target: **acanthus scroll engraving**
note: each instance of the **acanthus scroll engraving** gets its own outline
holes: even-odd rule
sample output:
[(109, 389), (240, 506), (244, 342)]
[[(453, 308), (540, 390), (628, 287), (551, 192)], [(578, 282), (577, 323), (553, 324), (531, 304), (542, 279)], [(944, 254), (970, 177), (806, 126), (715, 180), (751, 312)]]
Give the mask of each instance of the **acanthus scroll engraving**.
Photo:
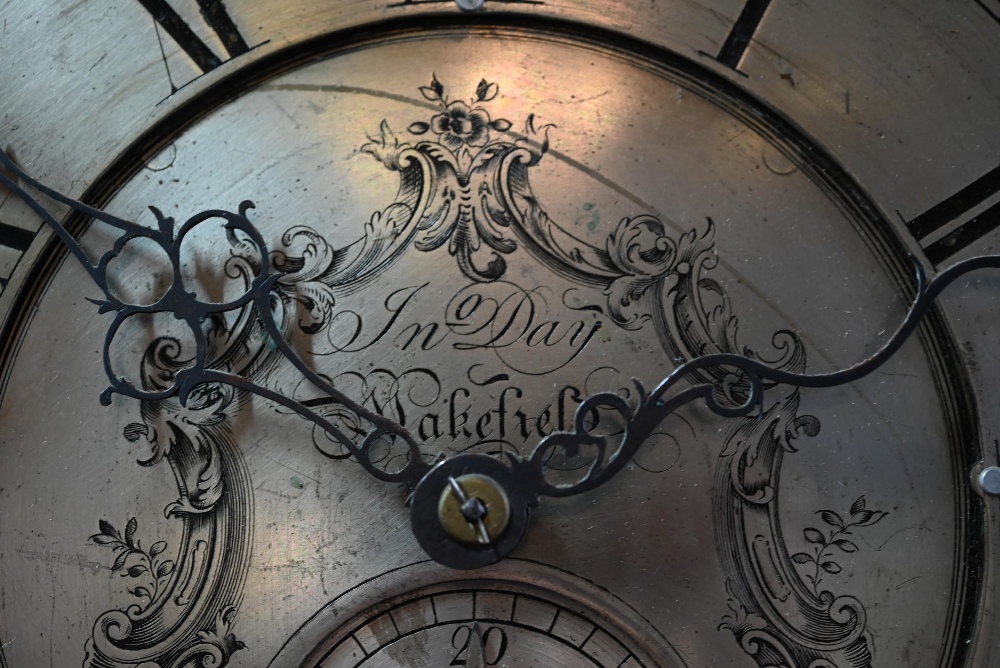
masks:
[[(858, 600), (821, 591), (816, 573), (807, 579), (800, 556), (788, 554), (774, 511), (782, 456), (794, 451), (793, 440), (818, 432), (818, 421), (799, 413), (799, 392), (766, 406), (763, 391), (780, 385), (826, 387), (860, 378), (892, 355), (942, 289), (965, 271), (998, 264), (997, 258), (981, 258), (943, 273), (930, 284), (918, 270), (919, 294), (908, 318), (882, 350), (855, 367), (823, 376), (805, 375), (805, 350), (794, 333), (775, 332), (772, 358), (740, 346), (736, 320), (723, 287), (708, 275), (715, 264), (714, 223), (672, 237), (661, 219), (646, 215), (625, 218), (600, 244), (587, 243), (552, 221), (531, 189), (529, 175), (547, 153), (549, 128), (529, 115), (519, 136), (506, 119), (493, 118), (484, 106), (499, 94), (499, 86), (484, 79), (469, 104), (447, 99), (443, 85), (434, 77), (421, 94), (440, 104), (441, 112), (409, 126), (409, 133), (436, 139), (401, 143), (385, 120), (364, 150), (401, 177), (395, 201), (370, 217), (357, 241), (336, 248), (312, 227), (300, 225), (284, 231), (281, 250), (273, 254), (248, 217), (249, 201), (235, 212), (205, 211), (175, 229), (174, 221), (155, 210), (156, 228), (135, 225), (60, 196), (11, 166), (21, 178), (42, 192), (122, 231), (116, 247), (95, 264), (77, 254), (106, 296), (97, 306), (117, 315), (107, 345), (123, 321), (139, 313), (171, 313), (192, 327), (197, 349), (181, 356), (176, 340), (158, 340), (144, 359), (144, 384), (138, 388), (119, 378), (104, 355), (112, 391), (142, 400), (143, 421), (127, 428), (127, 437), (151, 442), (150, 464), (167, 460), (182, 493), (165, 511), (185, 523), (184, 540), (170, 559), (175, 566), (141, 592), (149, 601), (101, 616), (88, 649), (88, 666), (139, 665), (137, 657), (176, 666), (201, 651), (222, 666), (240, 643), (228, 632), (241, 597), (242, 578), (221, 586), (217, 574), (232, 570), (245, 575), (249, 557), (251, 488), (228, 424), (238, 411), (237, 393), (253, 393), (313, 423), (317, 448), (334, 459), (351, 457), (379, 480), (415, 484), (428, 472), (434, 456), (417, 446), (434, 435), (485, 439), (514, 424), (535, 448), (528, 453), (501, 449), (535, 495), (570, 495), (594, 489), (620, 471), (665, 417), (688, 403), (702, 401), (718, 414), (739, 421), (719, 460), (717, 511), (723, 558), (739, 619), (728, 625), (760, 664), (870, 666), (864, 609)], [(479, 347), (506, 354), (516, 345), (563, 345), (567, 363), (596, 337), (605, 322), (626, 332), (649, 328), (676, 371), (650, 391), (637, 382), (608, 394), (569, 384), (531, 425), (522, 410), (519, 424), (504, 421), (518, 413), (516, 385), (505, 385), (496, 407), (475, 415), (460, 408), (463, 387), (442, 393), (440, 379), (431, 368), (377, 369), (369, 376), (316, 372), (288, 343), (292, 335), (324, 336), (339, 353), (392, 340), (427, 351), (438, 345)], [(180, 242), (188, 232), (210, 218), (225, 219), (235, 274), (244, 281), (244, 296), (221, 305), (196, 301), (176, 280), (162, 300), (142, 307), (122, 302), (108, 292), (104, 271), (131, 238), (145, 237), (160, 245), (178, 268)], [(383, 302), (387, 323), (368, 344), (338, 305), (415, 251), (449, 253), (468, 282), (455, 292), (457, 317), (437, 329), (392, 330), (408, 301), (423, 285), (403, 286)], [(502, 303), (535, 307), (540, 290), (522, 288), (509, 274), (510, 257), (523, 250), (553, 275), (599, 290), (603, 300), (574, 303), (566, 291), (557, 300), (575, 316), (560, 330), (546, 319), (532, 320), (510, 344), (496, 337), (474, 341), (460, 323), (488, 301), (478, 289), (509, 290)], [(584, 446), (591, 446), (578, 478), (569, 484), (549, 480), (551, 455), (579, 458)], [(311, 388), (304, 396), (279, 387), (274, 370), (277, 363), (291, 363)], [(488, 375), (471, 364), (465, 376), (477, 388), (510, 381), (506, 373)], [(143, 623), (169, 629), (154, 642), (131, 643)], [(141, 559), (140, 551), (113, 528), (98, 533), (121, 543), (125, 552)], [(609, 416), (618, 431), (596, 437), (597, 416)], [(47, 220), (75, 254), (76, 244), (50, 215)], [(429, 409), (445, 393), (450, 399), (450, 415)], [(8, 177), (0, 178), (40, 211), (38, 203)], [(816, 553), (812, 561), (828, 573), (833, 562)], [(342, 390), (354, 383), (367, 388), (360, 396)], [(499, 311), (484, 318), (493, 323), (502, 319)], [(504, 360), (511, 372), (528, 371)]]

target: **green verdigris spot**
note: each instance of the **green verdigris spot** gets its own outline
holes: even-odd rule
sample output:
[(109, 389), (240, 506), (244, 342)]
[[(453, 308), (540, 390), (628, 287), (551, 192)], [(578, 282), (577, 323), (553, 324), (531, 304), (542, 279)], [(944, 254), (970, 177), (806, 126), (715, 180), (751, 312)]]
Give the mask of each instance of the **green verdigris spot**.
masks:
[(577, 218), (575, 222), (576, 225), (585, 225), (590, 233), (596, 233), (600, 225), (600, 215), (596, 205), (591, 202), (586, 202), (581, 206), (585, 214)]

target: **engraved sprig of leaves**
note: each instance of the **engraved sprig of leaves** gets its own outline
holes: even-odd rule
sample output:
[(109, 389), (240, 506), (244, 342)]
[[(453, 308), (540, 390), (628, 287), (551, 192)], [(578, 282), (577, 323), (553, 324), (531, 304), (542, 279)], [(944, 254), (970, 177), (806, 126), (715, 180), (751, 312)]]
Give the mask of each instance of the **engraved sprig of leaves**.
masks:
[(144, 609), (155, 600), (159, 591), (173, 572), (175, 565), (173, 560), (159, 558), (167, 546), (166, 541), (157, 541), (147, 550), (143, 549), (139, 540), (135, 538), (137, 527), (137, 519), (133, 517), (128, 520), (124, 532), (120, 533), (111, 523), (105, 520), (99, 520), (100, 533), (90, 536), (90, 540), (97, 544), (110, 547), (117, 555), (110, 570), (121, 571), (121, 576), (131, 578), (137, 584), (128, 587), (129, 593), (139, 598), (148, 598), (148, 604), (139, 608)]
[(801, 552), (791, 555), (792, 561), (801, 566), (812, 566), (812, 572), (803, 572), (804, 577), (810, 582), (814, 594), (819, 596), (819, 586), (822, 581), (824, 573), (836, 575), (843, 570), (842, 565), (836, 560), (838, 555), (858, 552), (859, 546), (849, 538), (854, 536), (852, 529), (871, 526), (888, 516), (887, 512), (867, 509), (864, 494), (853, 502), (850, 508), (848, 522), (833, 510), (821, 510), (816, 513), (829, 528), (808, 527), (803, 530), (805, 540), (812, 545), (813, 553)]

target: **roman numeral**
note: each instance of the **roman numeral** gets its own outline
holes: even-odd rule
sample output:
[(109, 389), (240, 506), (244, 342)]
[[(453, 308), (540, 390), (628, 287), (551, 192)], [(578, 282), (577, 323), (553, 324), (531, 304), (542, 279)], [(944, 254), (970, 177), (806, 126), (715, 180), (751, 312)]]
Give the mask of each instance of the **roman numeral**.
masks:
[[(18, 263), (35, 238), (37, 229), (41, 222), (31, 209), (11, 193), (4, 186), (0, 184), (0, 213), (4, 219), (0, 219), (0, 294), (6, 287)], [(14, 179), (14, 174), (1, 166), (0, 171), (4, 177)]]
[(994, 169), (948, 198), (919, 215), (906, 223), (907, 228), (920, 244), (930, 262), (937, 266), (978, 239), (1000, 226), (1000, 202), (995, 203), (966, 221), (940, 239), (926, 245), (921, 242), (930, 235), (966, 214), (1000, 191), (1000, 166)]
[(715, 58), (718, 62), (731, 69), (738, 71), (738, 67), (749, 46), (750, 42), (760, 25), (764, 15), (770, 4), (771, 0), (747, 0), (737, 20), (718, 54)]
[[(159, 34), (159, 28), (163, 29), (187, 54), (202, 72), (206, 73), (218, 67), (228, 60), (248, 52), (250, 48), (230, 16), (222, 0), (197, 0), (202, 16), (207, 24), (219, 38), (229, 58), (223, 58), (218, 55), (205, 43), (173, 8), (167, 0), (137, 0), (149, 12), (158, 27), (157, 33), (160, 40), (161, 53), (163, 53), (162, 38)], [(167, 71), (173, 93), (177, 91), (168, 66)], [(164, 62), (166, 66), (166, 58), (164, 53)]]
[(22, 252), (26, 251), (34, 238), (35, 234), (27, 230), (22, 229), (6, 223), (0, 222), (0, 245)]
[(983, 9), (1000, 25), (1000, 0), (975, 0), (978, 5)]
[(0, 221), (0, 292), (6, 287), (10, 277), (18, 261), (31, 244), (35, 236), (34, 232)]

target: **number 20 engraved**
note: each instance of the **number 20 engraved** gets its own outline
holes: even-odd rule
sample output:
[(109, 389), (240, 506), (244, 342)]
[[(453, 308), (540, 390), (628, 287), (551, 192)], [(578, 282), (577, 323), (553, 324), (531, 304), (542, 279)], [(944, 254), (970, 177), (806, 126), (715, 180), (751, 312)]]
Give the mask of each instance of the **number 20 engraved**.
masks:
[[(468, 625), (462, 625), (455, 629), (451, 641), (452, 646), (457, 652), (448, 666), (467, 666), (470, 644), (474, 636), (482, 648), (483, 662), (486, 666), (495, 666), (501, 661), (506, 652), (508, 641), (506, 633), (502, 628), (495, 626), (490, 627), (480, 636)], [(492, 647), (496, 647), (495, 652), (488, 651)], [(491, 637), (495, 638), (495, 643), (490, 642)]]

